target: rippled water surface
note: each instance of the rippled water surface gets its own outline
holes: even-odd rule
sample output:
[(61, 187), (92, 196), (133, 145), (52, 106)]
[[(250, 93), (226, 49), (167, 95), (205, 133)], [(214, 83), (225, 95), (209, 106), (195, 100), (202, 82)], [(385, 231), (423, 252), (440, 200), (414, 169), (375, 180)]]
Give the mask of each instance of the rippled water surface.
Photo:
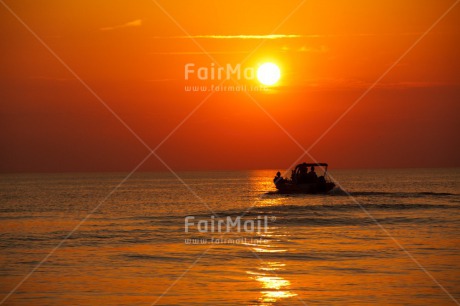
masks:
[[(137, 173), (118, 189), (113, 190), (126, 174), (24, 174), (0, 176), (0, 300), (6, 298), (5, 305), (176, 305), (373, 305), (377, 304), (412, 305), (454, 305), (460, 296), (460, 169), (412, 169), (408, 170), (378, 170), (334, 171), (331, 176), (343, 186), (326, 195), (281, 195), (273, 192), (272, 179), (274, 171), (230, 172), (179, 172), (188, 188), (169, 173)], [(230, 218), (234, 220), (243, 214), (242, 221), (267, 222), (268, 228), (253, 232), (210, 232), (211, 220)], [(196, 225), (198, 220), (208, 220), (208, 233), (200, 233)], [(185, 216), (194, 216), (194, 225), (185, 233)], [(31, 275), (12, 294), (8, 295), (27, 275)]]

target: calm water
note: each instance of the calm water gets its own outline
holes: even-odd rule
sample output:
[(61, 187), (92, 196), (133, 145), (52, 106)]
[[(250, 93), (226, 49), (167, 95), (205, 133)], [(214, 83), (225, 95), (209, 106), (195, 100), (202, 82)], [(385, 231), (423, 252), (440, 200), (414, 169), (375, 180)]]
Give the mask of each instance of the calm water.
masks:
[[(172, 175), (165, 173), (137, 173), (101, 204), (100, 208), (26, 281), (4, 304), (15, 305), (177, 305), (373, 305), (378, 304), (411, 305), (455, 305), (455, 301), (442, 289), (440, 285), (455, 299), (460, 300), (460, 169), (396, 170), (336, 171), (332, 175), (354, 198), (337, 189), (331, 195), (280, 195), (271, 193), (274, 171), (236, 172), (185, 172), (179, 174), (195, 193), (191, 192)], [(0, 301), (123, 179), (124, 174), (34, 174), (30, 175), (1, 175), (0, 183)], [(243, 220), (255, 220), (267, 215), (268, 229), (259, 232), (199, 233), (196, 226), (184, 233), (184, 217), (194, 215), (196, 220), (211, 220), (211, 215), (236, 218), (244, 212)], [(208, 243), (214, 238), (226, 243)], [(426, 269), (427, 274), (409, 256)], [(409, 253), (403, 252), (398, 243)]]

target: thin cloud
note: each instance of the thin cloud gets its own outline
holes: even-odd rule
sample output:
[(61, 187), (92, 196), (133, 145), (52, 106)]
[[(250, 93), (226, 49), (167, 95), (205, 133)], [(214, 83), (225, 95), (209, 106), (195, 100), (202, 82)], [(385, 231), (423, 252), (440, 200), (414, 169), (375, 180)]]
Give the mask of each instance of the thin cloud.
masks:
[(110, 26), (112, 27), (105, 27), (99, 29), (102, 31), (109, 31), (117, 29), (132, 27), (138, 27), (142, 25), (142, 21), (141, 19), (137, 19), (120, 25)]
[(249, 51), (211, 51), (207, 52), (199, 51), (182, 51), (178, 52), (173, 51), (169, 52), (153, 52), (149, 54), (160, 55), (205, 55), (212, 54), (210, 55), (227, 54), (247, 54), (251, 52)]
[[(165, 52), (152, 52), (149, 54), (158, 55), (211, 55), (242, 54), (248, 54), (252, 51), (211, 51), (207, 52), (201, 51), (167, 51)], [(292, 48), (285, 46), (281, 47), (280, 52), (300, 52), (321, 53), (325, 53), (329, 51), (329, 47), (323, 46), (317, 47), (309, 47), (303, 46), (299, 48)]]
[(265, 35), (198, 35), (182, 36), (160, 37), (155, 38), (172, 38), (187, 39), (191, 38), (200, 39), (269, 39), (274, 40), (274, 39), (297, 38), (303, 38), (320, 37), (317, 35), (307, 35), (287, 34), (269, 34)]
[(252, 39), (256, 40), (261, 39), (267, 39), (271, 40), (282, 39), (291, 39), (314, 38), (323, 38), (346, 37), (357, 37), (380, 36), (406, 36), (419, 35), (422, 33), (411, 32), (403, 33), (361, 33), (339, 34), (310, 34), (306, 35), (294, 34), (283, 34), (249, 35), (241, 34), (243, 35), (219, 35), (215, 34), (199, 35), (194, 35), (186, 36), (188, 35), (174, 36), (156, 36), (152, 38), (159, 39), (233, 39), (248, 40)]

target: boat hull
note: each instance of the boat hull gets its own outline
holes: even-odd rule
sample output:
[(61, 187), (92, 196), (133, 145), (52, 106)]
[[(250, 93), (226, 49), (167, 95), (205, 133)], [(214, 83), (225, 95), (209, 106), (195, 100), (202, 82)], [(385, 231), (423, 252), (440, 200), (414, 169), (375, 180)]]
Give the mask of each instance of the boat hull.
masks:
[(316, 194), (327, 193), (335, 187), (335, 184), (331, 182), (321, 183), (314, 183), (298, 184), (294, 184), (290, 182), (284, 182), (276, 185), (277, 190), (278, 189), (280, 193), (297, 193), (312, 194)]

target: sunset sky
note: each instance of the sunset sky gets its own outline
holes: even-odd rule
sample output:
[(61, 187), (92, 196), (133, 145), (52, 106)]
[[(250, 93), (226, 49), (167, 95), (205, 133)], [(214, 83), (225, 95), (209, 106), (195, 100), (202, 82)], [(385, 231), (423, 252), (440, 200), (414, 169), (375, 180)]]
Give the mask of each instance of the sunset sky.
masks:
[[(455, 6), (436, 24), (437, 20), (454, 4), (455, 0), (351, 1), (258, 1), (100, 0), (96, 1), (82, 0), (5, 0), (0, 2), (0, 30), (2, 41), (0, 48), (0, 137), (1, 143), (0, 172), (130, 171), (149, 153), (148, 149), (127, 129), (126, 124), (153, 150), (158, 146), (157, 154), (174, 170), (190, 170), (288, 168), (303, 152), (293, 139), (306, 149), (313, 144), (310, 153), (317, 160), (330, 163), (333, 168), (375, 168), (460, 166), (460, 60), (460, 5)], [(276, 63), (281, 71), (281, 80), (264, 92), (216, 92), (203, 102), (209, 92), (185, 92), (185, 86), (212, 86), (222, 82), (217, 80), (184, 79), (184, 66), (188, 63), (210, 68), (212, 63), (257, 67), (264, 62)], [(327, 134), (323, 134), (371, 85), (407, 51), (410, 51)], [(153, 155), (140, 170), (165, 170), (164, 165)], [(241, 79), (240, 84), (248, 87), (261, 85), (258, 81)], [(126, 123), (122, 125), (114, 113)], [(230, 80), (226, 85), (236, 85)]]

